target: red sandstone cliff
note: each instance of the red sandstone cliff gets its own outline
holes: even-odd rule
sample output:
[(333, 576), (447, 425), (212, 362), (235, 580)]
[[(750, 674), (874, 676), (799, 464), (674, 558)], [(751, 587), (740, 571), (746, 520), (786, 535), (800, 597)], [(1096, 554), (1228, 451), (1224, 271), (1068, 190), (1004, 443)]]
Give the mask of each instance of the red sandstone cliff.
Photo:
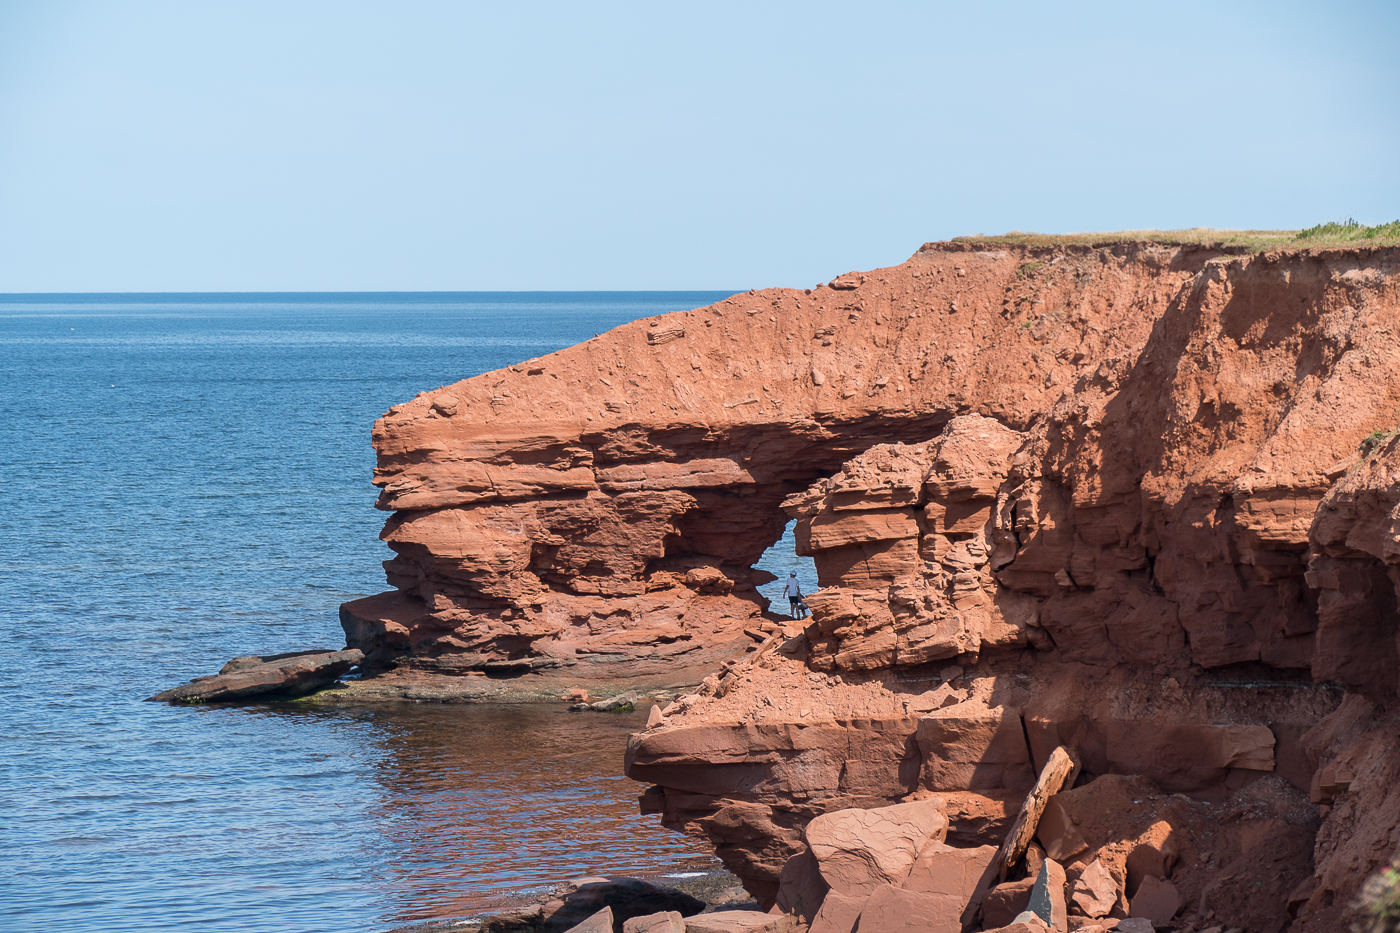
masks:
[[(629, 774), (657, 785), (643, 803), (679, 829), (706, 834), (756, 895), (780, 899), (779, 872), (805, 858), (804, 826), (818, 813), (936, 794), (947, 804), (950, 841), (996, 844), (1051, 749), (1074, 747), (1084, 770), (1040, 839), (1077, 881), (1095, 860), (1132, 896), (1147, 876), (1172, 878), (1193, 916), (1231, 916), (1249, 929), (1337, 930), (1356, 886), (1400, 843), (1395, 721), (1400, 462), (1393, 440), (1361, 459), (1361, 442), (1400, 423), (1400, 251), (1385, 249), (1226, 255), (1200, 247), (994, 248), (933, 244), (900, 267), (844, 276), (817, 290), (751, 292), (711, 307), (630, 324), (579, 346), (440, 390), (393, 409), (374, 427), (394, 593), (348, 604), (341, 613), (351, 643), (377, 664), (453, 670), (619, 660), (628, 671), (727, 665), (629, 747)], [(738, 663), (763, 612), (752, 564), (795, 517), (800, 549), (816, 558), (821, 585), (807, 630)]]

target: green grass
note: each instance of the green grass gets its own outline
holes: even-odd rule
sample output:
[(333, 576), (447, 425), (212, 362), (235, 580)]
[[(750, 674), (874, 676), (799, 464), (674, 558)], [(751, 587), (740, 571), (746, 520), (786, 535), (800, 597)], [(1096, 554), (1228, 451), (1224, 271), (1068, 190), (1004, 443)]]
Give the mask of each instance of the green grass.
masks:
[(1239, 252), (1252, 252), (1273, 249), (1400, 245), (1400, 220), (1374, 226), (1366, 226), (1349, 219), (1339, 223), (1325, 223), (1303, 230), (1222, 230), (1203, 228), (1170, 231), (1150, 230), (1054, 235), (1015, 231), (999, 236), (972, 236), (955, 238), (952, 242), (976, 245), (1077, 246), (1100, 247), (1123, 243), (1150, 242), (1172, 245), (1199, 245)]
[(1365, 226), (1349, 218), (1346, 222), (1321, 224), (1298, 232), (1297, 238), (1300, 242), (1324, 241), (1328, 243), (1365, 243), (1374, 241), (1389, 242), (1400, 241), (1400, 220), (1374, 226)]
[(1367, 457), (1373, 452), (1378, 449), (1396, 433), (1392, 431), (1377, 430), (1361, 441), (1358, 450), (1363, 457)]

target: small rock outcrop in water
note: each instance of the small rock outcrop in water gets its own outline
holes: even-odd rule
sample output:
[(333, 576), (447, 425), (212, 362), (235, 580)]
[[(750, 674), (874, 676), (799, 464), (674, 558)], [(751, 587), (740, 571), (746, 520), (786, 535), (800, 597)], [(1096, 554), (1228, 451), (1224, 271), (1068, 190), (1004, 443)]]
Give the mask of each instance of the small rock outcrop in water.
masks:
[(570, 706), (570, 711), (616, 712), (620, 713), (633, 711), (642, 698), (638, 691), (629, 691), (619, 695), (590, 703), (586, 702), (575, 703)]
[(562, 933), (582, 926), (590, 933), (609, 928), (615, 933), (623, 933), (626, 926), (636, 918), (669, 913), (687, 917), (705, 910), (705, 902), (677, 889), (640, 879), (627, 877), (589, 877), (571, 882), (552, 899), (525, 909), (488, 916), (483, 923), (483, 933)]
[(239, 701), (268, 697), (305, 695), (330, 685), (362, 661), (363, 653), (356, 648), (338, 651), (318, 650), (260, 657), (254, 656), (234, 658), (223, 667), (217, 675), (197, 678), (189, 683), (160, 693), (147, 699), (178, 704), (192, 704)]
[[(900, 267), (844, 276), (818, 289), (754, 291), (705, 308), (626, 325), (576, 347), (437, 390), (391, 410), (374, 427), (392, 592), (344, 605), (341, 623), (371, 670), (475, 671), (546, 664), (631, 673), (709, 666), (714, 676), (661, 711), (628, 747), (628, 774), (653, 784), (641, 805), (677, 830), (705, 837), (763, 905), (816, 900), (820, 882), (781, 893), (812, 851), (805, 829), (822, 814), (940, 797), (951, 848), (998, 847), (1052, 751), (1069, 747), (1083, 770), (1047, 801), (1024, 859), (984, 897), (980, 924), (1016, 922), (1047, 859), (1065, 870), (1045, 874), (1073, 917), (1170, 923), (1312, 933), (1344, 929), (1361, 882), (1392, 857), (1400, 831), (1400, 676), (1400, 450), (1400, 250), (1388, 247), (1241, 253), (1190, 245), (1031, 246), (931, 243)], [(791, 519), (822, 584), (801, 635), (751, 639), (768, 621), (753, 565)], [(864, 911), (828, 892), (813, 923), (841, 927)], [(886, 893), (861, 930), (915, 895)]]

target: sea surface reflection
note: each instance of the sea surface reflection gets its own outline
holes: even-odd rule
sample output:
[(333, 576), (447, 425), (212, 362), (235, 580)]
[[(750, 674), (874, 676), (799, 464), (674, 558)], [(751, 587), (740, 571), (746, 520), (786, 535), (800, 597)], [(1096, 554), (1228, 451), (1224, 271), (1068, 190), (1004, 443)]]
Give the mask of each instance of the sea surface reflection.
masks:
[(393, 853), (384, 886), (388, 919), (399, 921), (476, 914), (563, 879), (598, 873), (649, 875), (719, 868), (716, 858), (693, 841), (661, 829), (656, 818), (638, 815), (637, 796), (644, 787), (622, 776), (622, 753), (628, 733), (644, 727), (645, 714), (572, 714), (562, 707), (525, 706), (413, 707), (350, 711), (343, 714), (372, 721), (382, 751), (372, 774), (384, 793), (375, 817), (377, 841)]
[(323, 707), (297, 702), (244, 707), (173, 708), (141, 699), (219, 667), (231, 656), (340, 645), (339, 603), (383, 589), (382, 513), (373, 508), (371, 425), (380, 413), (428, 388), (565, 347), (637, 317), (708, 304), (728, 293), (556, 294), (69, 296), (0, 296), (0, 468), (12, 494), (0, 498), (0, 870), (0, 928), (5, 930), (146, 931), (206, 930), (272, 933), (387, 930), (412, 920), (473, 914), (524, 890), (593, 871), (659, 872), (712, 862), (695, 844), (636, 814), (638, 786), (619, 775), (626, 736), (642, 719), (567, 712), (563, 707)]

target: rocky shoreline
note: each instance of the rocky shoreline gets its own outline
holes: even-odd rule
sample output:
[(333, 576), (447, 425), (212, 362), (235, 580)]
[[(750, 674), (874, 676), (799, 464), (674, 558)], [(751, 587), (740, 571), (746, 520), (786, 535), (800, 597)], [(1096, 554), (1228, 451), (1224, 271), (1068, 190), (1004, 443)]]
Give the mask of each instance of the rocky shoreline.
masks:
[(576, 879), (554, 886), (540, 894), (519, 898), (522, 903), (479, 916), (418, 922), (393, 928), (389, 933), (442, 933), (479, 930), (485, 933), (563, 933), (605, 906), (610, 907), (620, 923), (632, 917), (673, 910), (691, 916), (719, 911), (756, 909), (756, 904), (733, 876), (722, 870), (704, 873), (658, 874), (641, 877), (619, 876), (598, 876)]
[[(828, 933), (880, 933), (904, 914), (939, 915), (947, 933), (1035, 922), (986, 906), (1035, 899), (1053, 930), (1130, 929), (1141, 919), (1181, 933), (1233, 925), (1249, 933), (1331, 933), (1352, 924), (1362, 883), (1395, 857), (1400, 818), (1400, 271), (1400, 248), (1249, 250), (1190, 242), (978, 242), (928, 244), (901, 266), (843, 275), (813, 289), (770, 289), (620, 327), (575, 347), (437, 389), (391, 409), (374, 426), (389, 592), (344, 604), (340, 620), (365, 676), (316, 695), (316, 700), (467, 702), (634, 692), (664, 699), (628, 746), (627, 774), (651, 786), (640, 805), (674, 830), (705, 839), (760, 905)], [(769, 614), (756, 562), (790, 522), (821, 583), (800, 631)], [(1025, 851), (983, 890), (966, 887), (971, 863), (1028, 831)], [(1075, 764), (1064, 785), (1047, 791), (1042, 779), (1061, 749)], [(884, 866), (853, 889), (841, 859)], [(840, 813), (847, 833), (833, 849), (819, 829)], [(924, 812), (912, 830), (893, 811), (913, 806)], [(914, 873), (925, 849), (944, 867)]]

